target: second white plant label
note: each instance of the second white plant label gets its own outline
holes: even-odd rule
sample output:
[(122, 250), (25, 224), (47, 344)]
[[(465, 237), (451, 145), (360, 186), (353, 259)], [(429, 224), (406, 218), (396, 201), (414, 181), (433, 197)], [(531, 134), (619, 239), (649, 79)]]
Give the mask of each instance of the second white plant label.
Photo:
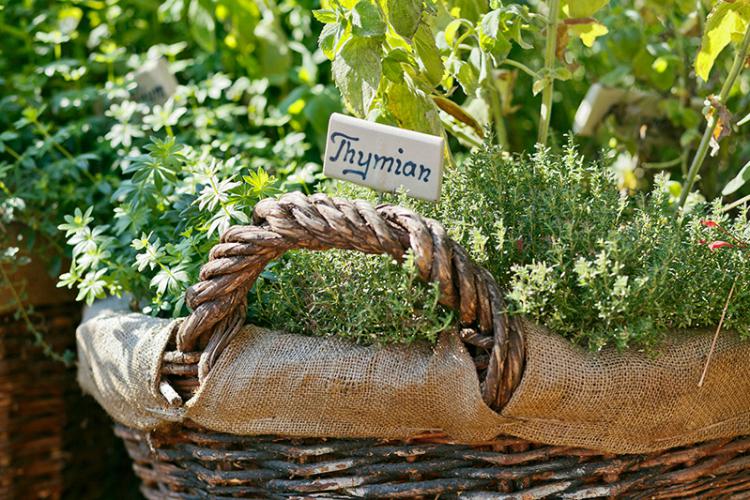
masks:
[(439, 200), (442, 178), (444, 139), (439, 137), (375, 123), (339, 114), (334, 112), (329, 121), (326, 150), (324, 160), (324, 174), (329, 177), (340, 179), (366, 186), (379, 191), (393, 192), (403, 189), (412, 197), (434, 201)]

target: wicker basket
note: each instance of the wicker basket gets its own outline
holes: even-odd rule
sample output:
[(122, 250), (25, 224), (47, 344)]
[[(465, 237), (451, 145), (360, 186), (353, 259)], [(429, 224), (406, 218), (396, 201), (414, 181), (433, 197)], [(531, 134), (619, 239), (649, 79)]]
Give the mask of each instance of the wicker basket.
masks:
[[(41, 348), (33, 345), (32, 337), (22, 320), (14, 319), (14, 314), (6, 314), (0, 321), (0, 498), (60, 498), (63, 488), (63, 470), (65, 465), (63, 445), (63, 433), (65, 426), (65, 391), (72, 374), (64, 365), (45, 356)], [(63, 350), (70, 347), (78, 316), (78, 307), (74, 304), (40, 307), (36, 314), (45, 327), (45, 339), (55, 350)]]
[[(659, 498), (705, 496), (750, 496), (750, 436), (729, 438), (646, 454), (612, 455), (600, 451), (547, 445), (504, 435), (482, 443), (463, 444), (441, 434), (430, 433), (403, 440), (294, 438), (282, 436), (243, 436), (215, 433), (187, 422), (148, 433), (117, 425), (116, 434), (124, 439), (146, 498), (326, 497), (415, 498), (583, 498), (618, 496)], [(257, 204), (254, 225), (228, 229), (201, 273), (201, 282), (189, 290), (186, 300), (194, 312), (181, 324), (163, 359), (161, 391), (164, 397), (176, 403), (192, 397), (226, 345), (244, 324), (247, 293), (266, 263), (293, 248), (320, 250), (332, 248), (351, 249), (369, 253), (386, 253), (398, 259), (411, 247), (423, 278), (439, 282), (443, 304), (459, 311), (462, 325), (475, 325), (457, 333), (473, 355), (485, 403), (494, 410), (502, 409), (520, 382), (524, 369), (525, 351), (523, 323), (505, 316), (501, 294), (490, 274), (472, 263), (463, 249), (447, 237), (440, 225), (399, 207), (385, 206), (373, 208), (364, 203), (295, 194)]]
[[(10, 308), (0, 311), (0, 499), (69, 498), (103, 498), (107, 487), (117, 484), (121, 492), (132, 492), (136, 481), (126, 463), (127, 455), (121, 444), (110, 432), (110, 420), (104, 411), (82, 393), (77, 383), (75, 370), (46, 356), (42, 347), (35, 344), (33, 335), (28, 331), (25, 321), (16, 317), (16, 311)], [(33, 263), (20, 268), (11, 278), (14, 283), (25, 282), (26, 299), (35, 306), (31, 319), (50, 348), (59, 353), (75, 348), (75, 329), (80, 319), (81, 307), (67, 291), (56, 288), (55, 282), (41, 265)], [(0, 304), (14, 304), (14, 299), (4, 287), (0, 292)], [(100, 480), (90, 481), (91, 475), (96, 475)]]

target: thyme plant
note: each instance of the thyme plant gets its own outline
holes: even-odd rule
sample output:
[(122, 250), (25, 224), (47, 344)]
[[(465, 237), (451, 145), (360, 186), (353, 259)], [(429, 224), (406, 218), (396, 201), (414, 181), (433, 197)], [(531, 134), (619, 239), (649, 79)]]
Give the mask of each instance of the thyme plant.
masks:
[[(750, 235), (746, 208), (731, 219), (718, 203), (697, 205), (679, 221), (674, 221), (676, 199), (665, 176), (659, 177), (652, 192), (631, 195), (618, 189), (613, 170), (584, 160), (571, 144), (560, 155), (541, 149), (531, 156), (509, 156), (492, 147), (485, 147), (462, 165), (447, 171), (440, 203), (435, 205), (394, 196), (384, 197), (442, 221), (451, 236), (466, 248), (475, 260), (491, 271), (506, 294), (509, 314), (522, 314), (595, 351), (609, 345), (621, 348), (650, 349), (676, 330), (717, 326), (730, 288), (738, 280), (723, 326), (750, 336), (750, 289), (747, 282), (750, 270), (750, 255), (744, 251), (728, 251), (716, 242), (726, 238), (716, 227), (724, 228), (744, 240)], [(286, 264), (272, 268), (274, 284), (259, 284), (259, 291), (274, 291), (264, 296), (254, 320), (304, 333), (324, 333), (384, 342), (434, 338), (434, 327), (446, 318), (444, 309), (424, 307), (431, 295), (419, 294), (403, 283), (411, 283), (408, 269), (402, 273), (372, 271), (371, 257), (346, 254), (333, 257), (310, 253), (291, 256)], [(403, 317), (383, 316), (382, 304), (405, 309), (413, 303), (421, 324), (402, 327)], [(339, 195), (373, 198), (365, 189), (341, 185)], [(715, 221), (717, 226), (701, 224), (705, 220)]]

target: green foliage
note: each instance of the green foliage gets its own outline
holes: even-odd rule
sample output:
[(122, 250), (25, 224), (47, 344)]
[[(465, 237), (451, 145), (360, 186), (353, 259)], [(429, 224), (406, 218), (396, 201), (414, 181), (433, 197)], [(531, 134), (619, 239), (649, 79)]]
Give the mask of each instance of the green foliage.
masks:
[[(32, 256), (50, 256), (53, 272), (59, 275), (64, 257), (71, 259), (69, 272), (62, 275), (61, 285), (79, 288), (79, 299), (89, 302), (108, 293), (132, 292), (152, 312), (184, 313), (180, 297), (218, 235), (228, 224), (245, 222), (254, 202), (281, 189), (309, 189), (319, 181), (321, 153), (329, 114), (340, 109), (340, 99), (331, 81), (325, 58), (316, 48), (309, 5), (297, 2), (171, 1), (153, 3), (127, 0), (100, 2), (47, 2), (35, 0), (0, 7), (0, 31), (6, 34), (0, 54), (0, 213), (3, 225), (18, 228), (20, 238), (3, 233), (3, 248), (13, 251), (33, 249)], [(154, 104), (136, 99), (135, 74), (150, 60), (163, 57), (180, 85), (168, 101)]]
[[(667, 178), (660, 176), (652, 193), (630, 196), (618, 189), (612, 170), (584, 160), (571, 145), (561, 155), (542, 150), (531, 156), (509, 156), (490, 146), (475, 154), (470, 160), (447, 173), (440, 204), (434, 205), (393, 196), (388, 200), (409, 206), (444, 223), (450, 235), (465, 247), (476, 261), (489, 269), (505, 291), (510, 314), (523, 314), (548, 326), (554, 331), (593, 350), (612, 345), (622, 348), (651, 348), (676, 328), (716, 327), (733, 281), (739, 279), (724, 326), (749, 336), (750, 287), (745, 284), (750, 271), (750, 253), (728, 249), (712, 250), (701, 241), (721, 238), (721, 233), (700, 223), (704, 216), (717, 221), (744, 240), (750, 235), (746, 209), (731, 221), (718, 204), (696, 206), (680, 220), (674, 219), (674, 202)], [(301, 260), (292, 259), (280, 270), (273, 269), (280, 288), (290, 282), (294, 291), (269, 297), (265, 311), (285, 311), (268, 317), (298, 331), (312, 330), (320, 314), (332, 331), (337, 331), (330, 318), (339, 318), (341, 334), (355, 338), (369, 338), (362, 310), (370, 322), (377, 324), (377, 315), (364, 304), (374, 296), (391, 303), (406, 304), (415, 292), (388, 282), (393, 294), (387, 297), (369, 290), (383, 283), (362, 258), (336, 257), (334, 266), (313, 254)], [(400, 339), (398, 322), (379, 330), (382, 340)], [(327, 296), (325, 310), (304, 311), (311, 297)], [(368, 196), (364, 189), (344, 186), (342, 195), (353, 197)], [(427, 325), (439, 324), (442, 318), (428, 309)], [(285, 313), (304, 318), (304, 327), (293, 327), (294, 316), (283, 319)], [(315, 279), (305, 283), (305, 270), (315, 268)], [(357, 324), (342, 322), (355, 311)], [(345, 277), (337, 276), (343, 268)]]
[[(559, 1), (557, 27), (547, 27), (549, 2), (467, 2), (447, 0), (436, 2), (380, 2), (327, 2), (316, 15), (323, 26), (319, 44), (327, 57), (345, 69), (335, 79), (352, 113), (376, 121), (448, 137), (451, 151), (458, 159), (481, 143), (486, 128), (492, 128), (498, 144), (508, 151), (523, 152), (533, 148), (538, 130), (549, 123), (552, 147), (558, 149), (561, 136), (569, 132), (586, 93), (593, 84), (628, 91), (627, 97), (605, 106), (592, 139), (581, 139), (582, 150), (594, 159), (609, 147), (633, 161), (628, 169), (621, 170), (620, 184), (627, 189), (649, 189), (660, 170), (669, 172), (673, 180), (683, 180), (700, 142), (702, 132), (711, 113), (725, 113), (698, 185), (707, 200), (716, 197), (750, 157), (750, 147), (739, 139), (742, 130), (724, 110), (742, 110), (749, 104), (747, 75), (740, 76), (723, 103), (704, 105), (706, 98), (718, 94), (726, 78), (732, 53), (724, 46), (739, 43), (746, 26), (747, 1), (646, 0), (637, 4), (621, 1)], [(730, 197), (742, 197), (750, 189), (735, 182)], [(362, 52), (345, 50), (348, 44), (360, 46), (359, 40), (368, 40)], [(374, 23), (372, 30), (361, 28), (368, 19)], [(544, 97), (543, 113), (539, 112), (538, 98)], [(358, 14), (366, 4), (368, 16)], [(709, 75), (708, 70), (715, 65), (721, 67)]]
[[(523, 313), (551, 327), (555, 331), (595, 350), (607, 345), (622, 347), (650, 347), (671, 329), (716, 326), (734, 278), (742, 280), (750, 268), (750, 256), (745, 252), (714, 252), (699, 242), (716, 236), (699, 223), (704, 216), (722, 222), (741, 238), (750, 234), (746, 211), (730, 222), (719, 204), (697, 206), (681, 220), (674, 220), (674, 198), (670, 196), (668, 180), (661, 175), (651, 193), (630, 196), (618, 190), (610, 170), (584, 160), (571, 145), (559, 156), (541, 150), (527, 160), (513, 157), (503, 159), (492, 148), (481, 152), (456, 173), (464, 185), (457, 192), (449, 188), (444, 207), (437, 213), (452, 230), (454, 236), (491, 269), (501, 285), (506, 287), (511, 313)], [(749, 335), (747, 312), (750, 296), (747, 286), (736, 287), (744, 290), (732, 298), (725, 326)], [(472, 226), (487, 239), (483, 252), (476, 253), (475, 236), (465, 230), (477, 215), (486, 213)], [(447, 209), (452, 199), (457, 206)]]
[(700, 50), (695, 61), (696, 74), (705, 81), (708, 81), (710, 71), (718, 55), (732, 42), (740, 42), (747, 28), (750, 17), (750, 2), (744, 0), (733, 2), (720, 1), (716, 3), (707, 18)]
[(413, 256), (409, 254), (402, 265), (385, 256), (373, 256), (335, 250), (315, 253), (296, 250), (282, 261), (270, 267), (255, 287), (249, 314), (250, 321), (295, 333), (322, 336), (334, 335), (366, 344), (409, 343), (417, 340), (436, 341), (437, 335), (450, 325), (454, 314), (438, 305), (439, 291), (436, 286), (427, 286), (419, 281), (418, 272), (413, 261)]
[(65, 234), (72, 249), (71, 270), (60, 277), (60, 285), (79, 288), (78, 299), (89, 303), (108, 294), (130, 293), (141, 301), (146, 311), (154, 313), (184, 314), (183, 297), (186, 288), (197, 281), (199, 267), (206, 261), (209, 250), (216, 242), (218, 235), (234, 223), (248, 223), (251, 207), (260, 199), (276, 193), (282, 184), (263, 169), (241, 164), (237, 155), (224, 160), (212, 157), (208, 147), (197, 148), (177, 143), (173, 136), (162, 139), (155, 138), (144, 148), (149, 152), (130, 159), (124, 173), (129, 175), (112, 196), (111, 224), (96, 224), (90, 209), (84, 212), (79, 209), (59, 227)]
[[(544, 5), (535, 12), (524, 4), (493, 1), (485, 4), (443, 0), (437, 2), (372, 0), (362, 0), (358, 2), (330, 2), (328, 9), (316, 11), (316, 19), (325, 24), (320, 39), (320, 48), (333, 61), (335, 80), (350, 111), (356, 115), (433, 134), (451, 134), (466, 147), (478, 146), (483, 135), (483, 125), (492, 124), (501, 144), (508, 144), (505, 121), (514, 88), (503, 84), (503, 74), (513, 67), (520, 68), (534, 78), (531, 88), (535, 94), (553, 81), (571, 79), (571, 73), (565, 66), (554, 64), (554, 58), (546, 67), (535, 70), (515, 59), (508, 59), (515, 48), (526, 52), (534, 47), (527, 39), (545, 37), (560, 41), (560, 52), (567, 46), (568, 34), (580, 39), (588, 46), (608, 30), (592, 18), (608, 1), (562, 3), (559, 10), (564, 24), (554, 26), (543, 33), (547, 17)], [(400, 113), (396, 109), (419, 109), (426, 120), (408, 120), (411, 112)], [(434, 100), (451, 103), (438, 107)], [(519, 59), (528, 59), (528, 55), (517, 54)]]

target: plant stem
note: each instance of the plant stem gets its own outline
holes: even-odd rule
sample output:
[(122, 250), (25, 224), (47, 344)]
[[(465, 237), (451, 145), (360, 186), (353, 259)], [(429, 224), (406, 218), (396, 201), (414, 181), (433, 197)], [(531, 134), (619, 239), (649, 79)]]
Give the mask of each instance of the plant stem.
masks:
[(5, 150), (17, 161), (15, 162), (20, 162), (22, 158), (20, 154), (16, 152), (16, 151), (6, 144), (5, 146)]
[[(32, 121), (36, 127), (38, 132), (46, 139), (52, 141), (53, 146), (68, 160), (75, 163), (75, 158), (65, 147), (52, 137), (46, 129), (42, 125), (38, 120)], [(89, 180), (92, 184), (96, 185), (97, 181), (95, 177), (86, 169), (80, 169)]]
[(704, 383), (708, 370), (711, 359), (716, 347), (717, 340), (725, 319), (726, 313), (734, 291), (738, 276), (735, 279), (730, 290), (724, 306), (720, 320), (714, 335), (704, 367), (702, 374), (698, 383), (698, 387), (702, 387)]
[[(715, 129), (718, 122), (718, 112), (713, 112), (710, 117), (698, 148), (691, 164), (687, 177), (683, 186), (677, 208), (679, 214), (679, 209), (683, 208), (687, 198), (694, 185), (697, 175), (704, 161)], [(744, 66), (750, 44), (750, 26), (748, 26), (741, 45), (737, 51), (728, 76), (721, 89), (718, 101), (723, 105), (727, 99), (729, 93), (743, 66)]]
[(559, 0), (551, 0), (548, 2), (549, 8), (547, 23), (547, 27), (545, 51), (545, 62), (544, 71), (545, 85), (543, 89), (539, 128), (538, 133), (538, 143), (542, 145), (546, 145), (548, 137), (551, 114), (554, 82), (554, 78), (552, 74), (555, 63), (557, 44), (557, 33), (559, 14)]
[(485, 92), (488, 94), (489, 102), (493, 117), (496, 139), (498, 145), (504, 148), (507, 146), (508, 142), (507, 130), (505, 124), (504, 118), (502, 113), (501, 104), (498, 94), (498, 90), (493, 79), (485, 88)]
[(664, 169), (673, 167), (680, 164), (682, 162), (685, 155), (683, 154), (676, 158), (675, 159), (661, 162), (644, 162), (640, 165), (646, 169)]
[(30, 318), (21, 298), (20, 294), (16, 289), (9, 276), (6, 272), (3, 265), (0, 265), (0, 275), (10, 291), (17, 306), (17, 309), (28, 330), (33, 336), (37, 345), (41, 346), (45, 355), (56, 361), (60, 362), (67, 366), (71, 365), (63, 356), (54, 351), (50, 345), (45, 341), (42, 333), (38, 331)]
[(729, 204), (724, 206), (721, 210), (722, 212), (726, 212), (731, 210), (741, 205), (750, 201), (750, 195), (748, 195), (744, 197)]
[(521, 70), (533, 78), (538, 80), (539, 75), (533, 70), (527, 66), (520, 62), (510, 59), (506, 59), (503, 63), (517, 68)]

